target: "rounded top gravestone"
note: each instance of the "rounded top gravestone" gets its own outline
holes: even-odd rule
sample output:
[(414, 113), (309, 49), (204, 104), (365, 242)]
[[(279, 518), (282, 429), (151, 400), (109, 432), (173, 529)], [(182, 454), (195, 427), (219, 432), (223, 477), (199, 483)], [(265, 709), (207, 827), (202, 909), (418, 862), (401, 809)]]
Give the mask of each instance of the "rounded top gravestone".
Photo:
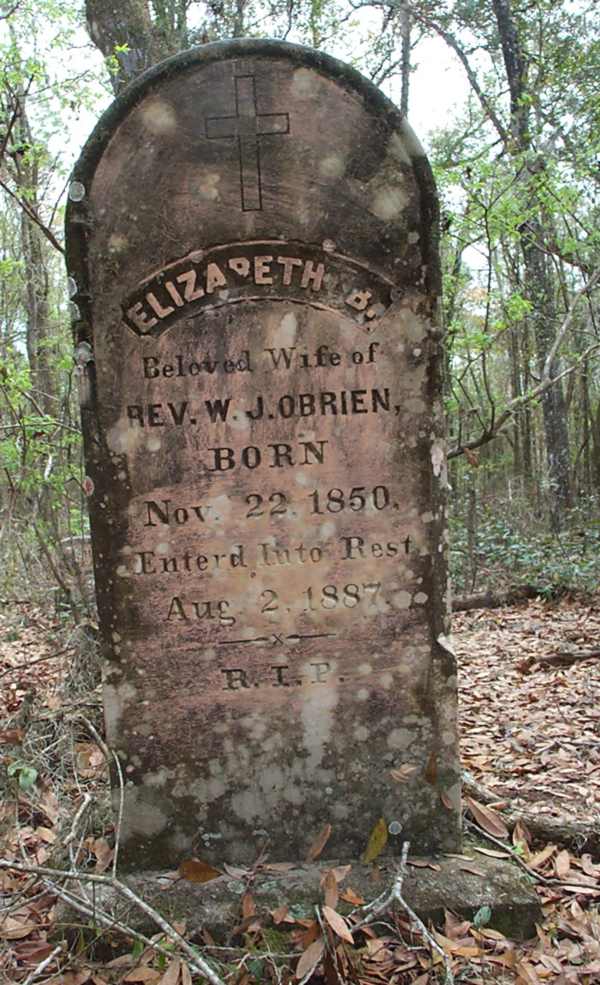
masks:
[(126, 864), (161, 867), (196, 854), (220, 862), (249, 862), (266, 841), (272, 859), (300, 859), (325, 822), (332, 825), (329, 855), (358, 856), (374, 823), (384, 817), (392, 851), (409, 837), (416, 852), (458, 847), (460, 792), (457, 757), (455, 666), (445, 641), (446, 591), (443, 424), (440, 397), (440, 337), (435, 321), (438, 270), (435, 193), (428, 163), (411, 130), (383, 95), (352, 69), (320, 53), (279, 42), (235, 41), (203, 47), (168, 60), (139, 78), (101, 119), (74, 171), (67, 217), (67, 255), (80, 317), (76, 325), (96, 584), (106, 667), (104, 697), (108, 740), (121, 759), (125, 781), (122, 850)]

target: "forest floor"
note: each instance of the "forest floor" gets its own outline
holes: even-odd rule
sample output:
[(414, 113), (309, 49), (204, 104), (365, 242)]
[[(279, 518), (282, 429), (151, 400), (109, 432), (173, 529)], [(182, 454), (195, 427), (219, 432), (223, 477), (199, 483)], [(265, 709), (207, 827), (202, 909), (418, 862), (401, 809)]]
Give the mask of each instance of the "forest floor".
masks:
[[(229, 954), (217, 949), (207, 933), (193, 952), (174, 945), (158, 927), (154, 943), (164, 947), (162, 953), (120, 934), (82, 929), (62, 945), (56, 933), (56, 881), (0, 867), (0, 982), (28, 985), (111, 985), (118, 982), (157, 985), (189, 985), (204, 980), (194, 969), (194, 954), (203, 955), (223, 982), (245, 985), (292, 982), (421, 985), (442, 981), (450, 969), (456, 983), (492, 983), (590, 985), (600, 982), (600, 852), (579, 852), (576, 838), (567, 843), (533, 834), (515, 815), (598, 829), (600, 796), (600, 596), (534, 602), (494, 610), (483, 609), (455, 615), (453, 641), (459, 664), (462, 763), (475, 792), (467, 801), (469, 818), (488, 839), (487, 854), (517, 858), (529, 871), (543, 907), (544, 919), (534, 940), (524, 943), (509, 940), (485, 925), (490, 916), (480, 912), (472, 924), (447, 914), (444, 925), (429, 931), (441, 954), (410, 925), (401, 911), (351, 934), (353, 921), (337, 913), (345, 902), (360, 904), (351, 888), (351, 873), (344, 872), (348, 887), (336, 889), (334, 876), (326, 880), (321, 921), (294, 919), (289, 912), (256, 913), (250, 890), (242, 896), (239, 927), (232, 929)], [(53, 866), (69, 841), (80, 869), (90, 874), (110, 874), (112, 829), (106, 802), (105, 752), (92, 735), (99, 723), (100, 696), (93, 671), (90, 645), (80, 630), (71, 633), (41, 609), (24, 602), (0, 608), (0, 768), (8, 795), (0, 808), (0, 856), (20, 866)], [(282, 924), (288, 932), (286, 955), (274, 954), (273, 935)], [(80, 811), (81, 832), (71, 838)]]

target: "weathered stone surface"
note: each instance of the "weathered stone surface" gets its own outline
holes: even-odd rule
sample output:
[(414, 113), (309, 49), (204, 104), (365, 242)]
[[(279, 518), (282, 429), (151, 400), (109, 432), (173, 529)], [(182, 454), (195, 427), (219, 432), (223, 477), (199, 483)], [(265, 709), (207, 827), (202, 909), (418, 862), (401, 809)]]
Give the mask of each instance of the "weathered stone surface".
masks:
[[(285, 44), (245, 41), (207, 46), (164, 63), (141, 78), (101, 120), (75, 171), (67, 220), (69, 266), (80, 314), (77, 331), (97, 591), (106, 662), (105, 703), (108, 738), (121, 757), (126, 781), (122, 844), (126, 864), (161, 867), (197, 853), (218, 862), (250, 861), (266, 840), (273, 858), (300, 858), (325, 821), (332, 824), (331, 852), (359, 855), (378, 817), (410, 838), (417, 851), (452, 849), (459, 845), (459, 778), (455, 721), (455, 661), (444, 645), (446, 598), (443, 429), (439, 377), (440, 341), (435, 319), (438, 278), (435, 194), (427, 162), (413, 134), (390, 103), (356, 72), (320, 54)], [(390, 771), (410, 765), (404, 784)]]
[[(535, 925), (543, 919), (539, 897), (522, 871), (510, 863), (476, 855), (472, 864), (482, 875), (466, 871), (464, 859), (435, 858), (436, 870), (426, 867), (408, 868), (403, 887), (404, 898), (425, 923), (443, 924), (445, 910), (471, 920), (482, 907), (488, 906), (492, 912), (488, 925), (515, 940), (523, 940), (535, 936)], [(184, 880), (172, 882), (172, 874), (148, 872), (142, 876), (130, 875), (125, 880), (128, 886), (172, 921), (185, 921), (188, 935), (192, 937), (202, 928), (207, 928), (220, 939), (225, 939), (239, 922), (241, 896), (246, 886), (239, 880), (225, 876), (204, 884), (193, 884)], [(296, 916), (314, 917), (314, 905), (324, 902), (320, 878), (327, 867), (344, 863), (339, 861), (300, 866), (287, 872), (263, 872), (253, 880), (251, 891), (261, 917), (269, 924), (268, 912), (283, 904), (290, 906)], [(354, 864), (342, 886), (349, 885), (369, 902), (393, 884), (393, 864), (388, 860), (377, 867)], [(143, 914), (117, 898), (114, 892), (101, 889), (96, 901), (110, 912), (124, 916), (125, 905), (129, 927), (152, 932), (151, 924)], [(353, 908), (341, 901), (340, 912), (348, 913)]]

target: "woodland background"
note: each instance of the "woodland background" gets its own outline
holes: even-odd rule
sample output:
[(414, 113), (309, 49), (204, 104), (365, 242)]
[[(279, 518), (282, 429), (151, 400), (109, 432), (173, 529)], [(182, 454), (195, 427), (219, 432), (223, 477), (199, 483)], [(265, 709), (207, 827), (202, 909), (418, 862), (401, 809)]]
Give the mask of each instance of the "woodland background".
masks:
[[(600, 228), (600, 11), (596, 0), (214, 0), (0, 0), (0, 713), (0, 983), (74, 985), (230, 983), (400, 985), (442, 982), (590, 985), (600, 980), (599, 709), (594, 697), (600, 678), (600, 509)], [(535, 939), (523, 944), (487, 926), (493, 915), (486, 906), (466, 921), (449, 913), (438, 931), (410, 928), (405, 909), (370, 927), (336, 911), (358, 904), (349, 865), (338, 901), (338, 869), (324, 872), (324, 905), (302, 919), (287, 902), (270, 913), (257, 913), (252, 885), (270, 867), (265, 857), (235, 875), (241, 888), (239, 920), (219, 947), (206, 931), (192, 940), (184, 926), (169, 927), (157, 912), (151, 941), (99, 909), (92, 880), (116, 884), (119, 835), (109, 803), (107, 763), (120, 763), (102, 740), (102, 719), (87, 519), (71, 323), (77, 319), (64, 269), (63, 218), (69, 171), (94, 120), (126, 83), (158, 60), (195, 44), (236, 36), (277, 37), (314, 46), (351, 62), (412, 114), (417, 66), (433, 37), (450, 52), (465, 83), (462, 104), (426, 141), (441, 197), (446, 406), (449, 426), (452, 578), (457, 595), (520, 588), (533, 601), (517, 606), (459, 613), (453, 625), (460, 670), (461, 749), (468, 830), (483, 839), (460, 858), (469, 877), (485, 879), (481, 856), (499, 855), (526, 869), (544, 911)], [(58, 899), (78, 909), (80, 920), (61, 924)], [(201, 860), (187, 860), (178, 875), (192, 880)], [(316, 859), (326, 843), (327, 830), (315, 833)], [(391, 777), (400, 784), (412, 773), (409, 763)], [(132, 911), (144, 905), (129, 894)]]
[(192, 45), (235, 36), (270, 36), (312, 45), (349, 60), (376, 83), (394, 91), (410, 120), (411, 84), (424, 40), (435, 36), (447, 45), (465, 79), (464, 99), (456, 114), (432, 134), (427, 147), (441, 196), (444, 291), (441, 316), (446, 334), (446, 390), (451, 468), (452, 575), (458, 593), (525, 583), (550, 594), (561, 587), (594, 588), (600, 566), (598, 494), (600, 483), (600, 232), (598, 223), (600, 178), (600, 12), (594, 0), (383, 0), (234, 0), (83, 0), (65, 5), (54, 0), (2, 0), (0, 7), (0, 531), (3, 563), (0, 573), (0, 597), (10, 599), (26, 585), (78, 620), (89, 603), (87, 521), (70, 323), (78, 315), (70, 301), (63, 260), (63, 214), (69, 170), (94, 118), (132, 78), (160, 59)]

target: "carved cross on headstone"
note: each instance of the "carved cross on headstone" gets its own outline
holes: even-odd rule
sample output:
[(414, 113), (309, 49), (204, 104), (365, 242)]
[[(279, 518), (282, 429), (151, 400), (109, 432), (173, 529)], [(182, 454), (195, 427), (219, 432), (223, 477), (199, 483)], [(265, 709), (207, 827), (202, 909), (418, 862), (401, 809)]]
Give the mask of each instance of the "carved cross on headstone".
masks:
[(207, 139), (232, 139), (237, 138), (239, 155), (242, 211), (262, 211), (262, 196), (259, 137), (270, 135), (283, 135), (289, 133), (289, 113), (270, 113), (262, 114), (257, 112), (255, 76), (235, 76), (235, 96), (236, 112), (235, 116), (209, 117), (205, 121)]

